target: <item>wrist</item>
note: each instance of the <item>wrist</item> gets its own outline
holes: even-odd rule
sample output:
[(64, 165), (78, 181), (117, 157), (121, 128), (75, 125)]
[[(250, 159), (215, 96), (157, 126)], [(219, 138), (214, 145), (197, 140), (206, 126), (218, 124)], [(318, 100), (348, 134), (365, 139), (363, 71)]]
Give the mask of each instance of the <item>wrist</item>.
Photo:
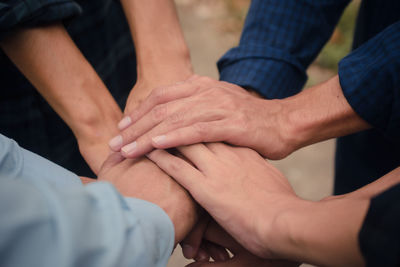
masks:
[(167, 49), (164, 51), (159, 51), (159, 55), (155, 57), (155, 52), (153, 51), (147, 55), (145, 52), (142, 52), (144, 60), (138, 60), (137, 70), (138, 74), (138, 81), (146, 81), (150, 82), (154, 84), (165, 85), (169, 85), (176, 82), (185, 80), (193, 74), (193, 70), (191, 62), (190, 57), (189, 51), (185, 48), (179, 51), (172, 49)]
[(264, 223), (265, 230), (263, 235), (265, 239), (263, 243), (268, 245), (268, 249), (265, 250), (269, 257), (278, 258), (282, 258), (294, 260), (299, 260), (297, 256), (299, 248), (301, 246), (303, 238), (301, 234), (302, 232), (301, 226), (305, 217), (306, 219), (308, 213), (309, 215), (314, 208), (315, 203), (301, 199), (297, 197), (290, 197), (278, 201), (277, 211), (274, 217), (272, 218), (266, 214), (264, 215), (270, 218), (264, 218), (264, 221), (271, 221), (270, 225)]
[(281, 213), (276, 222), (275, 230), (281, 237), (274, 242), (276, 246), (276, 254), (280, 257), (296, 261), (303, 262), (319, 266), (360, 266), (363, 262), (358, 242), (358, 234), (370, 202), (366, 199), (357, 199), (345, 197), (340, 197), (314, 202), (301, 200), (291, 208)]
[(370, 126), (358, 116), (349, 104), (343, 94), (337, 75), (331, 79), (323, 83), (302, 91), (302, 92), (292, 97), (282, 100), (284, 106), (282, 115), (284, 123), (287, 127), (288, 137), (292, 145), (296, 150), (302, 147), (322, 141), (346, 135), (370, 128)]
[[(192, 230), (198, 219), (199, 206), (192, 198), (186, 190), (182, 188), (181, 190), (177, 190), (174, 195), (174, 200), (169, 203), (162, 204), (161, 206), (168, 215), (173, 223), (175, 231), (175, 244), (181, 242), (189, 233)], [(173, 186), (181, 187), (179, 184), (175, 184)]]
[(99, 140), (104, 140), (107, 144), (109, 136), (111, 137), (118, 132), (117, 125), (122, 116), (122, 112), (112, 96), (101, 80), (96, 76), (92, 79), (85, 77), (78, 87), (84, 101), (77, 99), (75, 102), (77, 107), (68, 110), (72, 111), (67, 113), (67, 122), (77, 138), (78, 139), (85, 139), (94, 141)]
[(136, 83), (134, 87), (129, 95), (124, 112), (126, 114), (128, 114), (134, 110), (134, 108), (138, 106), (155, 88), (163, 86), (167, 86), (171, 85), (184, 81), (193, 75), (192, 67), (190, 61), (190, 60), (184, 62), (169, 64), (164, 64), (161, 62), (158, 64), (141, 65), (141, 69), (138, 70), (138, 78)]
[[(257, 141), (262, 147), (260, 150), (263, 155), (269, 159), (276, 160), (282, 159), (284, 158), (293, 152), (298, 148), (298, 137), (292, 123), (288, 119), (287, 113), (289, 109), (287, 108), (286, 100), (282, 100), (272, 99), (274, 100), (257, 99), (257, 101), (262, 101), (260, 110), (262, 110), (260, 119), (256, 128), (261, 129), (263, 133)], [(262, 136), (273, 136), (273, 138), (262, 138)], [(272, 146), (270, 139), (274, 140)]]

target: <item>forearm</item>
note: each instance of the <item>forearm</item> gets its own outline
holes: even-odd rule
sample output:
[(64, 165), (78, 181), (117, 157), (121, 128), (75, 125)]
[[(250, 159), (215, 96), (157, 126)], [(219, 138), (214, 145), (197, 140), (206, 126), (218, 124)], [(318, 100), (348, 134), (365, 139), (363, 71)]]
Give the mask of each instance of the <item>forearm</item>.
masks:
[(305, 262), (320, 266), (356, 266), (364, 264), (361, 255), (359, 241), (359, 233), (369, 207), (371, 199), (400, 183), (400, 169), (399, 167), (376, 181), (349, 194), (339, 196), (329, 197), (317, 202), (313, 202), (296, 199), (288, 201), (285, 209), (278, 215), (273, 228), (273, 232), (279, 233), (277, 241), (276, 254), (289, 259)]
[(103, 83), (94, 70), (75, 45), (62, 25), (56, 25), (20, 30), (1, 43), (2, 47), (7, 55), (50, 104), (53, 108), (71, 128), (76, 135), (82, 135), (98, 124), (110, 120), (117, 121), (122, 113)]
[(87, 61), (75, 45), (62, 25), (57, 23), (56, 25), (19, 30), (2, 42), (1, 46), (7, 55), (66, 123), (70, 127), (77, 139), (83, 156), (93, 170), (97, 172), (106, 156), (108, 151), (107, 142), (117, 131), (117, 124), (122, 116), (120, 109), (107, 89), (92, 67)]
[(319, 266), (363, 266), (363, 260), (359, 246), (358, 235), (369, 205), (369, 199), (349, 198), (333, 199), (328, 201), (312, 202), (300, 200), (294, 203), (280, 214), (277, 219), (273, 228), (275, 233), (279, 233), (279, 238), (271, 240), (275, 245), (275, 254), (280, 257)]
[[(150, 0), (146, 1), (134, 0), (121, 0), (129, 24), (135, 45), (137, 57), (138, 71), (138, 76), (140, 80), (142, 78), (158, 80), (162, 77), (169, 77), (170, 82), (176, 82), (176, 79), (181, 79), (182, 75), (189, 76), (192, 71), (189, 52), (181, 30), (173, 0)], [(183, 69), (185, 73), (181, 73)]]
[(351, 107), (344, 96), (337, 75), (326, 82), (306, 90), (294, 96), (281, 101), (282, 105), (281, 121), (284, 129), (283, 132), (287, 133), (286, 139), (288, 143), (293, 151), (305, 146), (332, 138), (338, 137), (364, 130), (370, 127)]

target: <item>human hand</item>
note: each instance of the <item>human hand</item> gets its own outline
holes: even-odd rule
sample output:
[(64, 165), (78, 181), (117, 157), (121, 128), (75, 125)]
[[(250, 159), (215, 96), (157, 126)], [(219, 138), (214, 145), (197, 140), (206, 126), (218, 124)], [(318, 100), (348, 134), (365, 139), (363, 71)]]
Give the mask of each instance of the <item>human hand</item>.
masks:
[(174, 68), (167, 72), (165, 70), (161, 71), (156, 71), (154, 66), (151, 68), (153, 71), (151, 75), (146, 73), (146, 75), (139, 75), (138, 79), (136, 83), (132, 89), (128, 97), (125, 108), (124, 113), (126, 116), (133, 112), (151, 93), (155, 89), (161, 87), (167, 87), (176, 84), (182, 83), (190, 77), (193, 73), (189, 62), (186, 66)]
[(296, 267), (300, 265), (294, 262), (279, 260), (269, 260), (260, 258), (252, 254), (235, 241), (229, 234), (213, 221), (210, 221), (204, 235), (204, 247), (211, 249), (207, 251), (213, 255), (213, 251), (218, 256), (213, 256), (214, 259), (218, 257), (219, 251), (215, 252), (215, 247), (222, 247), (227, 249), (234, 255), (230, 258), (228, 254), (219, 257), (226, 258), (222, 260), (217, 260), (214, 262), (210, 262), (207, 260), (197, 261), (186, 266), (189, 267), (206, 267), (208, 266), (223, 267), (227, 266), (232, 267), (246, 267), (250, 266), (271, 267)]
[(195, 167), (185, 161), (162, 150), (155, 150), (147, 155), (151, 160), (188, 190), (197, 202), (230, 234), (242, 245), (252, 253), (260, 257), (273, 258), (280, 257), (277, 247), (284, 243), (276, 225), (282, 212), (297, 208), (301, 209), (304, 201), (297, 197), (286, 178), (275, 168), (254, 151), (250, 149), (233, 147), (220, 143), (200, 144), (177, 148)]
[(123, 131), (114, 139), (120, 142), (110, 142), (111, 147), (115, 152), (120, 150), (125, 157), (134, 158), (149, 152), (154, 148), (160, 148), (164, 149), (178, 146), (204, 142), (215, 142), (224, 141), (238, 146), (249, 147), (257, 151), (261, 154), (271, 159), (280, 159), (291, 153), (296, 148), (288, 136), (288, 130), (281, 119), (282, 106), (280, 100), (265, 100), (254, 96), (242, 88), (235, 85), (205, 77), (193, 76), (185, 82), (167, 87), (156, 88), (142, 104), (121, 121), (119, 128)]
[(119, 153), (112, 153), (104, 163), (98, 177), (98, 181), (107, 181), (113, 184), (118, 190), (124, 196), (142, 199), (153, 203), (161, 207), (168, 214), (174, 225), (175, 231), (175, 241), (176, 243), (182, 240), (192, 228), (197, 220), (197, 206), (187, 192), (171, 178), (167, 175), (153, 163), (145, 158), (133, 160), (123, 158)]
[(121, 117), (122, 112), (118, 109), (113, 116), (112, 113), (101, 115), (102, 114), (97, 115), (95, 120), (91, 120), (97, 123), (81, 123), (78, 131), (74, 132), (76, 138), (78, 143), (79, 150), (82, 156), (88, 164), (94, 173), (98, 174), (104, 161), (107, 159), (111, 151), (107, 144), (109, 138), (116, 133), (117, 129), (115, 126), (116, 121)]

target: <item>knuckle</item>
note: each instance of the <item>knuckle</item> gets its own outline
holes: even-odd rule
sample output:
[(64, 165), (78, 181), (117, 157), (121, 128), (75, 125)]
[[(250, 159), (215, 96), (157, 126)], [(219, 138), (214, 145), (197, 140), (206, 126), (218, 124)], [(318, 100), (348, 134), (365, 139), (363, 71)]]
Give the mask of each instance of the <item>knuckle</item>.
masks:
[(168, 110), (167, 109), (167, 104), (162, 104), (153, 108), (152, 112), (151, 110), (151, 115), (154, 121), (159, 121), (164, 119), (167, 114)]
[(162, 102), (163, 101), (166, 94), (166, 88), (164, 87), (159, 87), (155, 89), (154, 89), (152, 93), (152, 96), (153, 102), (157, 104)]
[(208, 128), (206, 123), (197, 123), (192, 126), (196, 134), (204, 139), (207, 137), (208, 132)]
[(199, 78), (199, 80), (198, 78), (199, 82), (209, 84), (207, 83), (211, 83), (215, 81), (211, 78), (207, 76), (203, 76)]
[(134, 140), (137, 136), (137, 132), (133, 129), (129, 129), (129, 130), (121, 132), (122, 139), (124, 144), (126, 144)]
[(237, 110), (237, 109), (239, 106), (236, 100), (237, 99), (235, 99), (229, 95), (228, 95), (226, 96), (225, 96), (223, 101), (221, 101), (221, 103), (225, 108)]
[(173, 124), (171, 125), (178, 124), (182, 123), (185, 119), (185, 112), (178, 112), (174, 113), (166, 119), (166, 122), (169, 124)]
[(182, 162), (177, 160), (172, 160), (168, 162), (168, 169), (172, 171), (173, 172), (178, 172), (182, 170), (183, 166)]

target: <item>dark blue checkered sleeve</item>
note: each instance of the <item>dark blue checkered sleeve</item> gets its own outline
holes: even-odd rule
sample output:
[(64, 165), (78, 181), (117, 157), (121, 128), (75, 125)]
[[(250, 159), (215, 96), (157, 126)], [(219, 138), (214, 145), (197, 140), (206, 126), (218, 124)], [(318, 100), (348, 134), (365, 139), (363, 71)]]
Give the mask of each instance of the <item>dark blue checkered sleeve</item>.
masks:
[(384, 192), (371, 199), (369, 208), (360, 230), (358, 238), (361, 251), (364, 257), (367, 266), (400, 266), (400, 191), (400, 184), (397, 184)]
[(4, 38), (7, 34), (20, 27), (28, 27), (64, 20), (80, 14), (81, 12), (81, 8), (75, 1), (67, 0), (0, 0), (0, 40)]
[(385, 132), (387, 136), (399, 142), (400, 130), (400, 21), (392, 25), (344, 58), (339, 64), (339, 73), (340, 83), (346, 98), (355, 111), (365, 120), (375, 127)]
[(331, 35), (333, 30), (349, 0), (253, 0), (248, 13), (239, 45), (226, 53), (218, 63), (221, 80), (237, 84), (257, 91), (265, 97), (270, 98), (283, 98), (297, 93), (304, 85), (307, 78), (306, 69), (320, 51)]

